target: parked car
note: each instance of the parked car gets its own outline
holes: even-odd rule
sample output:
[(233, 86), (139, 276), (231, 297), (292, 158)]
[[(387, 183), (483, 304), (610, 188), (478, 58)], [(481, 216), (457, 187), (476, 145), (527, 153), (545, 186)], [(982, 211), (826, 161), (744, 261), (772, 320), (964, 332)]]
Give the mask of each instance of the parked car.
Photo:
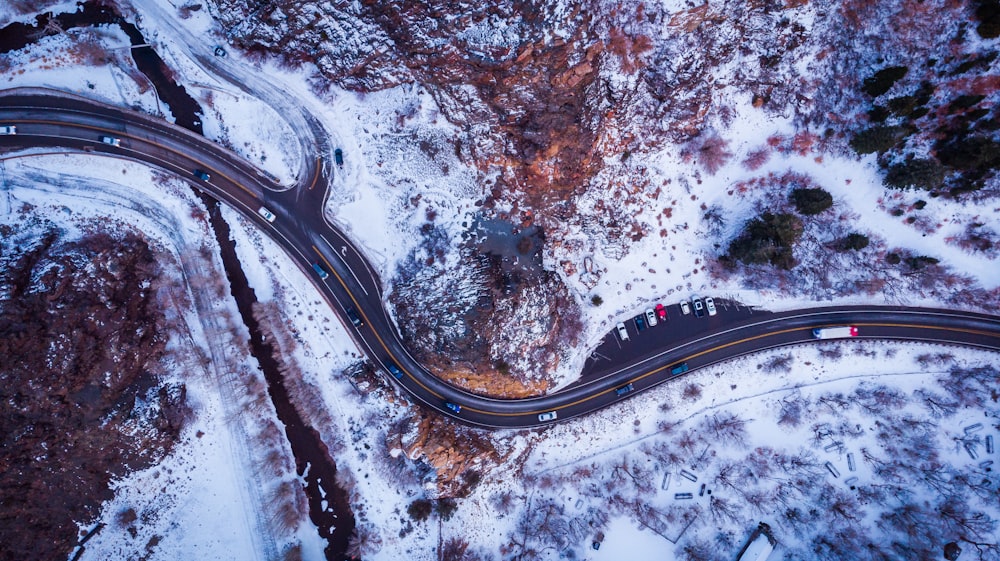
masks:
[(698, 298), (692, 298), (692, 305), (695, 317), (703, 317), (705, 314), (703, 301)]
[(356, 309), (352, 307), (347, 307), (346, 312), (348, 317), (355, 328), (361, 328), (364, 324), (359, 315)]
[(543, 413), (538, 415), (538, 420), (541, 422), (545, 422), (555, 420), (557, 417), (557, 411), (549, 411), (551, 412)]
[(680, 310), (683, 315), (689, 315), (691, 312), (689, 303), (685, 300), (679, 303)]
[(395, 378), (400, 379), (403, 377), (403, 373), (398, 366), (391, 362), (388, 362), (386, 366), (389, 373), (393, 375)]
[(106, 136), (101, 136), (100, 139), (102, 143), (112, 146), (117, 147), (121, 147), (121, 139), (116, 137)]
[(714, 302), (713, 298), (707, 296), (704, 301), (707, 312), (709, 316), (714, 316), (717, 312)]
[(633, 391), (634, 389), (633, 385), (634, 384), (630, 383), (626, 385), (616, 389), (615, 392), (618, 397), (623, 396)]
[(670, 371), (672, 375), (676, 376), (688, 371), (689, 369), (687, 362), (682, 362), (671, 367)]
[(265, 207), (259, 207), (258, 213), (266, 220), (270, 223), (273, 223), (277, 217)]
[(462, 408), (460, 405), (449, 402), (445, 402), (444, 404), (446, 408), (447, 408), (455, 413), (460, 413)]
[(664, 305), (659, 302), (655, 308), (656, 314), (660, 321), (666, 322), (668, 319), (667, 311)]
[(197, 178), (204, 181), (210, 181), (210, 174), (200, 169), (195, 169), (192, 174)]
[(12, 125), (8, 125), (6, 126), (0, 126), (0, 135), (16, 135), (16, 126)]
[(617, 332), (619, 337), (623, 342), (629, 340), (628, 330), (623, 322), (619, 322), (616, 327)]
[(636, 328), (637, 332), (640, 332), (644, 330), (646, 326), (646, 323), (643, 315), (641, 314), (633, 318)]
[(340, 148), (336, 148), (334, 154), (334, 156), (336, 165), (342, 167), (344, 163), (343, 154), (342, 150)]
[(646, 308), (645, 313), (646, 323), (651, 327), (657, 325), (657, 318), (652, 308)]
[(328, 279), (329, 273), (322, 268), (322, 266), (317, 263), (312, 263), (312, 267), (317, 274), (321, 279)]

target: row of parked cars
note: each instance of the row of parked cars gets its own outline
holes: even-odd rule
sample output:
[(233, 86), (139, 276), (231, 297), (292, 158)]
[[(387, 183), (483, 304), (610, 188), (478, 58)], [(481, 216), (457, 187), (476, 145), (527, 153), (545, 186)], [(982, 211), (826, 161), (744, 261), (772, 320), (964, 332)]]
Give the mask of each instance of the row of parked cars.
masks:
[[(678, 305), (681, 315), (688, 315), (692, 314), (696, 317), (713, 316), (718, 313), (712, 297), (703, 298), (695, 297), (689, 302), (683, 299)], [(654, 308), (647, 308), (644, 313), (636, 316), (632, 319), (638, 333), (649, 327), (653, 327), (669, 320), (669, 315), (666, 307), (659, 302)], [(629, 341), (629, 335), (625, 323), (620, 321), (615, 328), (621, 341)]]

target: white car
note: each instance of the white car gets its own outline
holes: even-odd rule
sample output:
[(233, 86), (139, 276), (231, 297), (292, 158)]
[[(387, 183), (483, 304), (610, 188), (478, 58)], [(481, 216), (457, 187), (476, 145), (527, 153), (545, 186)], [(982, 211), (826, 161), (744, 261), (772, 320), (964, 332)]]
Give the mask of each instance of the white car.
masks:
[(274, 222), (276, 218), (274, 214), (265, 207), (259, 207), (258, 213), (266, 220), (270, 223)]
[(652, 327), (657, 325), (657, 318), (652, 308), (647, 308), (645, 311), (645, 315), (647, 322), (648, 326)]
[(0, 135), (16, 135), (16, 126), (12, 125), (8, 125), (6, 126), (0, 126)]
[(100, 140), (102, 143), (116, 147), (121, 147), (121, 139), (119, 138), (108, 136), (102, 136)]
[(618, 335), (622, 341), (628, 341), (629, 337), (628, 332), (624, 323), (623, 322), (619, 322), (616, 327)]
[(709, 316), (714, 316), (717, 312), (714, 302), (713, 298), (707, 296), (704, 300), (706, 309)]
[(683, 315), (689, 315), (691, 312), (690, 306), (688, 302), (689, 301), (684, 300), (679, 303), (679, 306), (681, 311)]
[(538, 415), (538, 420), (541, 422), (545, 422), (555, 420), (557, 417), (557, 411), (549, 411), (551, 412), (543, 413)]

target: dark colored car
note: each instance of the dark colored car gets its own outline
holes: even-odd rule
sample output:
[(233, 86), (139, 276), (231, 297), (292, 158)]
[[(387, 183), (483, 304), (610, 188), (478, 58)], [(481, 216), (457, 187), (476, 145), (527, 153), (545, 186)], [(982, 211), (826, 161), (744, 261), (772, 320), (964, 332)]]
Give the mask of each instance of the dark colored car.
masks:
[(398, 366), (391, 362), (387, 362), (387, 369), (395, 378), (400, 379), (403, 377), (403, 373)]
[(350, 307), (346, 309), (347, 315), (354, 327), (359, 328), (364, 325), (356, 309)]
[(634, 321), (637, 331), (639, 332), (643, 331), (646, 327), (646, 321), (643, 315), (639, 315), (634, 317)]
[(344, 162), (342, 149), (336, 148), (334, 154), (335, 162), (337, 166), (343, 166)]
[(626, 385), (616, 389), (615, 392), (617, 396), (623, 396), (633, 391), (634, 389), (633, 385), (634, 384), (630, 383)]
[(688, 364), (685, 362), (673, 366), (670, 370), (671, 374), (676, 376), (688, 371), (689, 369)]
[(197, 178), (203, 181), (210, 181), (210, 174), (200, 169), (195, 169), (192, 174)]
[(658, 303), (654, 309), (657, 316), (661, 322), (666, 322), (668, 318), (667, 311), (663, 304)]
[(460, 405), (449, 402), (445, 402), (444, 404), (446, 408), (447, 408), (455, 413), (460, 413), (462, 408)]
[(692, 301), (694, 313), (695, 317), (704, 317), (705, 313), (704, 305), (701, 299), (695, 297)]

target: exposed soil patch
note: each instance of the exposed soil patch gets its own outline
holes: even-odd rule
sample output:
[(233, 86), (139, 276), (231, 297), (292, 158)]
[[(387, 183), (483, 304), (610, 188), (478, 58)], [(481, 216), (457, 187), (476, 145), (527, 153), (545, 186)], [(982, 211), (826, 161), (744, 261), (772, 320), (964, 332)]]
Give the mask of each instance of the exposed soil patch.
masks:
[(102, 502), (111, 498), (110, 480), (157, 463), (170, 451), (189, 413), (184, 384), (165, 383), (162, 378), (168, 327), (156, 296), (160, 273), (154, 250), (138, 232), (110, 233), (96, 229), (79, 240), (66, 240), (55, 224), (30, 221), (14, 226), (0, 225), (0, 363), (0, 560), (66, 558), (78, 541), (77, 522), (95, 519)]

